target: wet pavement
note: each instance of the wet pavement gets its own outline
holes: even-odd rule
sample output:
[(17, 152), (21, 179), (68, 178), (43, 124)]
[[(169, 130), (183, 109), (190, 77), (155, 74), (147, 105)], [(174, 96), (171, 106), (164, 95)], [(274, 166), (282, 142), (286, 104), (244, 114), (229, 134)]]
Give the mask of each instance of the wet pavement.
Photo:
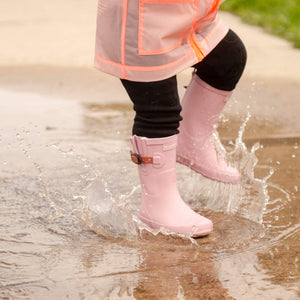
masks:
[[(35, 93), (28, 93), (29, 83), (14, 89), (6, 83), (7, 90), (2, 88), (0, 109), (1, 119), (0, 220), (0, 299), (217, 299), (296, 299), (300, 298), (299, 281), (299, 187), (300, 183), (299, 162), (300, 125), (297, 115), (296, 89), (289, 88), (290, 98), (284, 101), (274, 101), (274, 95), (280, 87), (269, 82), (256, 83), (244, 80), (220, 119), (219, 132), (229, 158), (241, 170), (243, 177), (239, 185), (230, 185), (213, 182), (178, 164), (178, 183), (183, 197), (193, 208), (211, 218), (215, 226), (214, 232), (208, 237), (194, 240), (149, 232), (136, 219), (140, 198), (140, 191), (136, 168), (129, 160), (129, 138), (133, 115), (130, 104), (120, 86), (114, 81), (115, 91), (108, 93), (107, 89), (96, 99), (97, 92), (88, 99), (82, 99), (79, 92), (75, 98), (62, 88), (61, 96), (44, 93), (42, 83), (37, 84)], [(186, 73), (181, 75), (179, 82), (180, 94), (190, 74)], [(102, 76), (101, 88), (111, 84), (110, 77)], [(85, 81), (79, 85), (84, 92)]]

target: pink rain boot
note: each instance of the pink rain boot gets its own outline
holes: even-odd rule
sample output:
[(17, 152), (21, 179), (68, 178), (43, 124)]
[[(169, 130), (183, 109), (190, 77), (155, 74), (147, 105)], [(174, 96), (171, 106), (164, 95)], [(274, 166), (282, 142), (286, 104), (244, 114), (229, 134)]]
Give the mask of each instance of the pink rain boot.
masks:
[(212, 231), (213, 225), (211, 221), (193, 211), (182, 199), (177, 188), (175, 167), (176, 163), (176, 157), (177, 135), (164, 138), (148, 138), (133, 136), (131, 141), (134, 151), (131, 155), (133, 162), (138, 163), (138, 168), (142, 191), (142, 200), (139, 215), (140, 220), (153, 229), (165, 228), (172, 232), (188, 235), (195, 237), (206, 235)]
[(177, 161), (188, 166), (197, 172), (211, 179), (227, 183), (237, 183), (240, 179), (240, 174), (236, 169), (231, 167), (225, 162), (223, 153), (213, 136), (214, 126), (217, 123), (222, 110), (232, 93), (233, 92), (224, 91), (214, 88), (203, 81), (194, 73), (192, 79), (187, 89), (182, 101), (182, 114), (183, 120), (180, 125), (179, 129), (180, 133), (178, 138), (177, 157)]

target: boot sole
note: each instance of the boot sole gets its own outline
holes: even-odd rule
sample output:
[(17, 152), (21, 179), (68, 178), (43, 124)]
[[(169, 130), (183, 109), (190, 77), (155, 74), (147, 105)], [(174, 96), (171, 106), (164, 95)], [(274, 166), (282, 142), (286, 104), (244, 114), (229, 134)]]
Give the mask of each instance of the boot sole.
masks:
[(181, 234), (188, 235), (193, 234), (190, 236), (194, 238), (206, 236), (210, 234), (212, 231), (213, 229), (210, 225), (209, 228), (204, 228), (200, 230), (198, 227), (198, 231), (192, 234), (193, 230), (187, 230), (191, 228), (190, 227), (185, 230), (176, 229), (176, 227), (170, 226), (172, 227), (165, 226), (154, 222), (140, 215), (139, 214), (139, 219), (146, 225), (150, 228), (155, 230), (159, 230), (162, 228), (164, 228), (170, 231), (175, 234)]
[(233, 177), (226, 175), (222, 175), (222, 178), (217, 176), (212, 175), (207, 173), (207, 171), (203, 169), (199, 166), (194, 164), (191, 164), (190, 160), (187, 159), (177, 154), (176, 159), (177, 162), (187, 166), (188, 167), (207, 178), (221, 182), (226, 183), (236, 184), (237, 183), (240, 181), (240, 176), (236, 178), (235, 176), (233, 179)]

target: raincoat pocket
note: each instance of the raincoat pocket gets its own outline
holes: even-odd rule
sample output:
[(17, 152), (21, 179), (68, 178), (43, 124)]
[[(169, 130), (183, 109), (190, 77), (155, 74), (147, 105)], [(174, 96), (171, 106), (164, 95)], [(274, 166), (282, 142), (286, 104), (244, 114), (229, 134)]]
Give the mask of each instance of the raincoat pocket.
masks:
[(154, 55), (168, 52), (178, 47), (182, 44), (184, 38), (190, 31), (193, 25), (193, 18), (195, 15), (195, 9), (194, 0), (139, 0), (139, 21), (138, 44), (139, 55)]

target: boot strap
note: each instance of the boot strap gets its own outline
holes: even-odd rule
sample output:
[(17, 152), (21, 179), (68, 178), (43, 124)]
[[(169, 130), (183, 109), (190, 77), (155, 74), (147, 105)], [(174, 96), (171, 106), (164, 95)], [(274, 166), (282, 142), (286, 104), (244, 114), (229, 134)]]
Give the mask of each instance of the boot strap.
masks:
[(131, 160), (136, 164), (140, 164), (144, 163), (153, 164), (153, 157), (147, 157), (138, 155), (140, 154), (134, 153), (131, 151), (130, 150), (131, 156)]

